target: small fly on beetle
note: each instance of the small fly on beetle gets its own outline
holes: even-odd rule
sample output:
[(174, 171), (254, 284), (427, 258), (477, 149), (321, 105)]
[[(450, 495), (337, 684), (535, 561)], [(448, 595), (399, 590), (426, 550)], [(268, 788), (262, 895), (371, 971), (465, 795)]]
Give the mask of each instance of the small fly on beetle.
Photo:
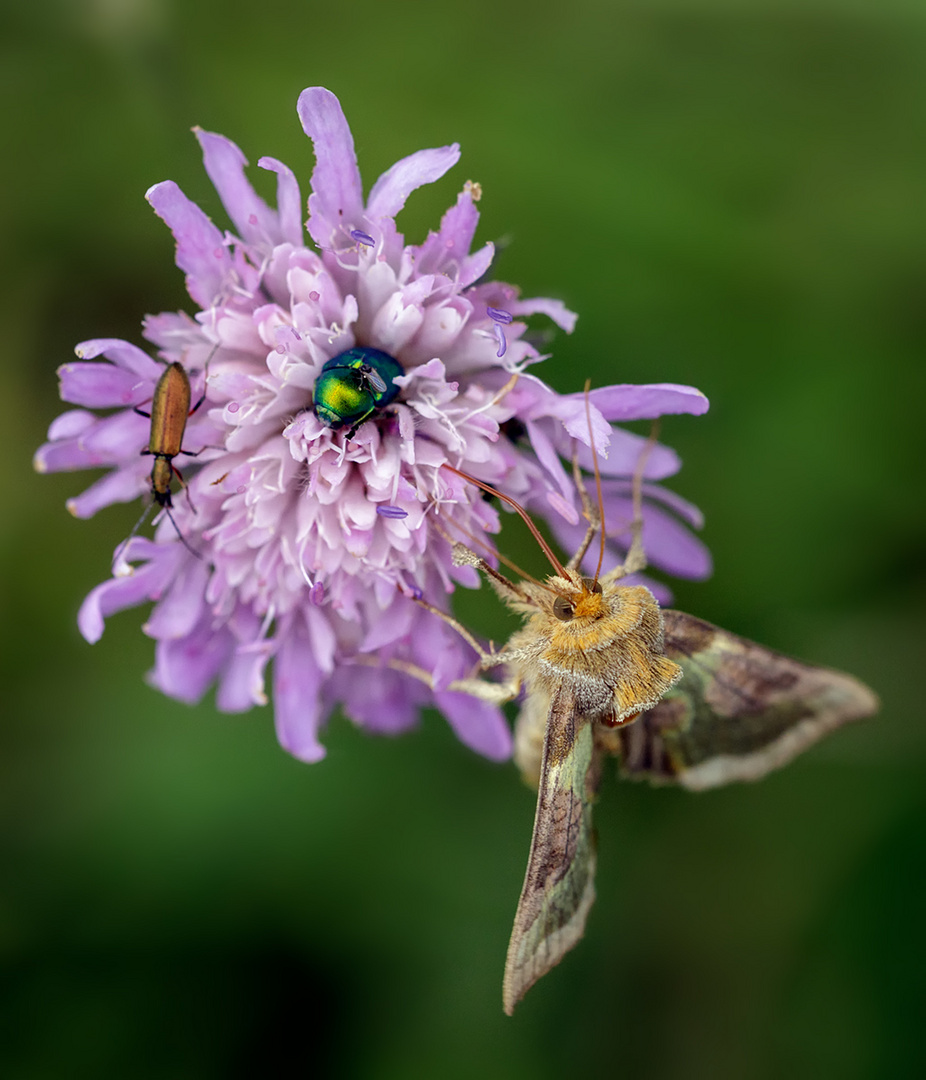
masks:
[(349, 441), (364, 422), (395, 399), (400, 390), (393, 380), (405, 374), (402, 365), (392, 356), (375, 348), (359, 346), (331, 358), (325, 363), (314, 387), (314, 413), (321, 423), (334, 430), (351, 425), (346, 437)]

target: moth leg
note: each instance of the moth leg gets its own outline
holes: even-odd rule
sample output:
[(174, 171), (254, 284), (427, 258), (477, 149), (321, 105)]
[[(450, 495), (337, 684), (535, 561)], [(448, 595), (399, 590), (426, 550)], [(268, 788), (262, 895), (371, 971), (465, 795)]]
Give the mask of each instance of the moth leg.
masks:
[(448, 684), (447, 689), (456, 692), (462, 692), (492, 704), (503, 705), (513, 700), (519, 695), (521, 688), (520, 680), (512, 679), (499, 683), (487, 682), (483, 680), (471, 678), (455, 680)]
[(574, 445), (572, 460), (573, 477), (583, 506), (583, 515), (589, 523), (586, 534), (576, 552), (565, 566), (567, 570), (577, 570), (585, 556), (595, 536), (601, 527), (601, 518), (597, 507), (590, 498), (579, 466), (577, 449)]
[[(521, 685), (519, 679), (512, 679), (499, 683), (492, 683), (476, 678), (464, 678), (451, 681), (446, 687), (448, 691), (465, 693), (480, 700), (493, 704), (502, 705), (512, 700), (520, 693)], [(416, 664), (396, 658), (388, 659), (381, 662), (377, 657), (362, 655), (355, 658), (357, 663), (373, 667), (384, 666), (414, 678), (434, 690), (433, 678), (428, 671)]]
[(471, 647), (478, 654), (480, 667), (485, 668), (491, 667), (502, 661), (496, 659), (500, 654), (486, 651), (481, 644), (461, 623), (448, 613), (443, 611), (421, 598), (414, 597), (414, 602), (424, 609), (441, 619), (455, 630)]

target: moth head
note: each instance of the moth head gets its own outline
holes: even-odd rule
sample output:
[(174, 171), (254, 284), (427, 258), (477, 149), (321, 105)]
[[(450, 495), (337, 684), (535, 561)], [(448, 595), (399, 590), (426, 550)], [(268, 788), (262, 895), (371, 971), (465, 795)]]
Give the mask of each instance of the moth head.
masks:
[(566, 592), (560, 591), (554, 596), (552, 604), (552, 613), (560, 621), (566, 623), (578, 618), (593, 619), (600, 617), (605, 609), (601, 583), (595, 578), (580, 578), (580, 590)]

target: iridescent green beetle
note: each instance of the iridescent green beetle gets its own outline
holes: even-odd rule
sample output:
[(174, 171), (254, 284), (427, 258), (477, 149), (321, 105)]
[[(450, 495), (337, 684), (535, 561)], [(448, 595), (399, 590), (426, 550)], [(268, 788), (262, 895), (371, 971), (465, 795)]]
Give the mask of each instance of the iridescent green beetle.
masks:
[(314, 387), (314, 410), (317, 417), (324, 425), (333, 429), (351, 425), (347, 438), (351, 439), (360, 426), (378, 409), (385, 407), (397, 396), (399, 389), (393, 379), (404, 374), (402, 365), (390, 355), (375, 348), (358, 346), (327, 361), (324, 365)]

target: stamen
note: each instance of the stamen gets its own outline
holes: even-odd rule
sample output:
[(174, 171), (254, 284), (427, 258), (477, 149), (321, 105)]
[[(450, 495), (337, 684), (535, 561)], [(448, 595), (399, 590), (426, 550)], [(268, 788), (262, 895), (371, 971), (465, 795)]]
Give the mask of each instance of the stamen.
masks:
[(325, 595), (324, 585), (320, 582), (316, 582), (311, 588), (309, 592), (309, 598), (310, 602), (313, 606), (320, 607), (324, 603)]
[(507, 350), (507, 342), (500, 325), (496, 323), (494, 327), (496, 339), (500, 345), (496, 355), (499, 358), (503, 357)]
[(398, 506), (387, 504), (377, 504), (376, 509), (377, 515), (383, 517), (391, 519), (401, 519), (408, 517), (408, 512)]
[(358, 229), (350, 230), (350, 237), (357, 243), (362, 245), (371, 247), (375, 246), (375, 242), (374, 238), (365, 232)]
[(506, 325), (510, 324), (513, 320), (513, 314), (504, 309), (487, 306), (487, 315), (494, 321)]

